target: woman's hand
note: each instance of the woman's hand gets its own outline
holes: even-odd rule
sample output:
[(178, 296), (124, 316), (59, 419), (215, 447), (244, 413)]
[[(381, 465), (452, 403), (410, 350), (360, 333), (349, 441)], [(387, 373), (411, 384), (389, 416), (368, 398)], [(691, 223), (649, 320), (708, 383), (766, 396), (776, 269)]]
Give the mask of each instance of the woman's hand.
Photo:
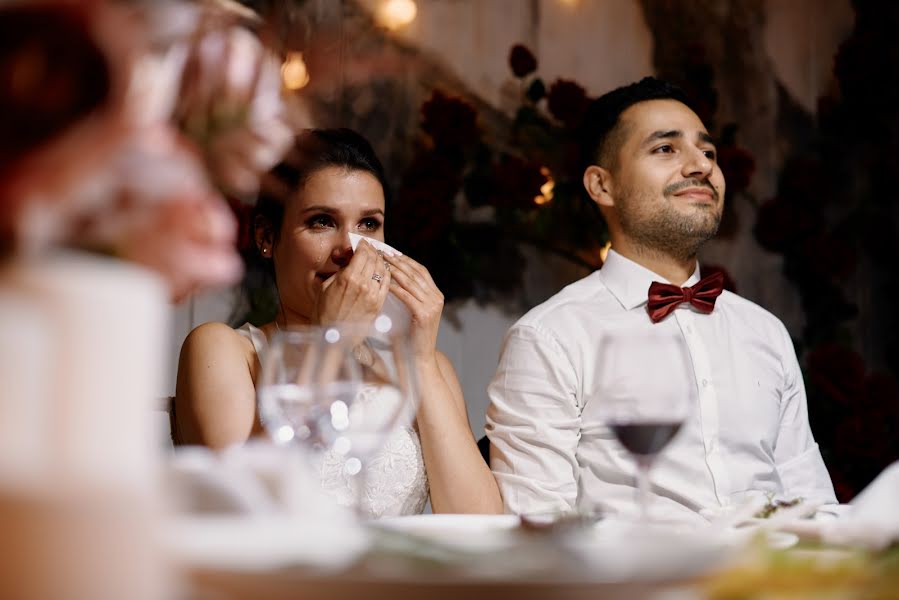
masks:
[(435, 284), (426, 268), (412, 259), (404, 255), (384, 256), (383, 260), (390, 264), (393, 284), (391, 290), (409, 309), (411, 316), (411, 333), (414, 355), (420, 359), (436, 359), (436, 342), (444, 304), (444, 296)]
[(326, 280), (323, 284), (317, 307), (318, 324), (328, 324), (337, 322), (370, 323), (380, 311), (390, 287), (391, 273), (385, 266), (383, 258), (370, 244), (363, 240), (359, 244), (348, 265)]

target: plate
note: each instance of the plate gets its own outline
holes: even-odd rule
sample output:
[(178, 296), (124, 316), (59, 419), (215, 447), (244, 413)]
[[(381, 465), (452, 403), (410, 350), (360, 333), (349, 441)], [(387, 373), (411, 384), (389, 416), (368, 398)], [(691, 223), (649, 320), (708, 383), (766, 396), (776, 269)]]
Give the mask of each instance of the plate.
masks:
[(169, 521), (163, 530), (163, 544), (168, 553), (182, 566), (240, 571), (270, 570), (290, 566), (308, 566), (326, 571), (344, 569), (369, 548), (370, 538), (366, 530), (349, 522), (341, 523), (278, 516), (250, 517), (181, 517)]
[(424, 514), (381, 519), (371, 524), (374, 528), (403, 533), (430, 542), (460, 550), (476, 552), (497, 550), (514, 544), (520, 518), (514, 515)]

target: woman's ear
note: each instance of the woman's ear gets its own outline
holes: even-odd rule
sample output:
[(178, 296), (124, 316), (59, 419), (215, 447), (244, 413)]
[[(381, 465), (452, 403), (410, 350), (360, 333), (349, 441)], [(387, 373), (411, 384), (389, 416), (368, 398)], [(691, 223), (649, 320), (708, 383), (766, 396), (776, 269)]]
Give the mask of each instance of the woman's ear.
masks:
[(254, 222), (254, 239), (256, 246), (260, 253), (265, 258), (271, 258), (272, 254), (274, 239), (273, 230), (270, 222), (263, 215), (258, 215)]
[(583, 177), (583, 183), (588, 194), (599, 206), (614, 207), (614, 202), (612, 194), (612, 179), (609, 171), (597, 165), (591, 165), (585, 169)]

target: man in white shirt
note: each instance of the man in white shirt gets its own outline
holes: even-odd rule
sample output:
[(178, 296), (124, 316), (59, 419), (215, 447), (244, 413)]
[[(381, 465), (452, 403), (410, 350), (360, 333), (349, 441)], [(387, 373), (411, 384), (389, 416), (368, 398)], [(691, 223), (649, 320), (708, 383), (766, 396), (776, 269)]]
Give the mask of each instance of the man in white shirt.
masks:
[[(651, 77), (613, 91), (596, 101), (588, 119), (593, 161), (582, 178), (589, 196), (598, 204), (608, 224), (612, 247), (602, 269), (571, 285), (525, 315), (508, 332), (497, 372), (488, 390), (487, 434), (491, 443), (491, 467), (502, 491), (506, 512), (521, 513), (600, 507), (612, 512), (629, 512), (634, 504), (634, 462), (605, 424), (602, 399), (625, 393), (637, 400), (652, 390), (652, 371), (669, 381), (689, 381), (692, 407), (678, 434), (656, 460), (651, 473), (653, 514), (665, 518), (701, 519), (758, 493), (835, 504), (831, 481), (809, 427), (804, 384), (791, 339), (780, 321), (762, 308), (728, 291), (720, 292), (720, 278), (700, 281), (697, 250), (718, 231), (726, 187), (711, 138), (681, 90)], [(648, 332), (676, 336), (690, 357), (686, 364), (652, 365), (644, 379), (628, 379), (626, 391), (604, 354), (611, 330), (637, 338)], [(622, 347), (615, 363), (645, 360), (638, 349)], [(653, 281), (653, 302), (647, 302)]]

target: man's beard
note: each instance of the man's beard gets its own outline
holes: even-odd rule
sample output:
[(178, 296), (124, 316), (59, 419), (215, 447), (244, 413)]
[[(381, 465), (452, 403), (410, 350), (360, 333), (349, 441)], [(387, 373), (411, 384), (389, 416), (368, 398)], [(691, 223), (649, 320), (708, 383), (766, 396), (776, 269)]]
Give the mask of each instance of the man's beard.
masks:
[[(703, 244), (716, 235), (721, 221), (721, 209), (717, 206), (700, 205), (691, 207), (692, 215), (679, 212), (670, 201), (670, 196), (666, 194), (664, 203), (650, 203), (636, 202), (636, 209), (633, 202), (626, 200), (617, 206), (620, 225), (624, 234), (646, 250), (655, 253), (662, 253), (683, 258), (693, 257)], [(628, 194), (625, 198), (632, 199), (636, 195)]]

